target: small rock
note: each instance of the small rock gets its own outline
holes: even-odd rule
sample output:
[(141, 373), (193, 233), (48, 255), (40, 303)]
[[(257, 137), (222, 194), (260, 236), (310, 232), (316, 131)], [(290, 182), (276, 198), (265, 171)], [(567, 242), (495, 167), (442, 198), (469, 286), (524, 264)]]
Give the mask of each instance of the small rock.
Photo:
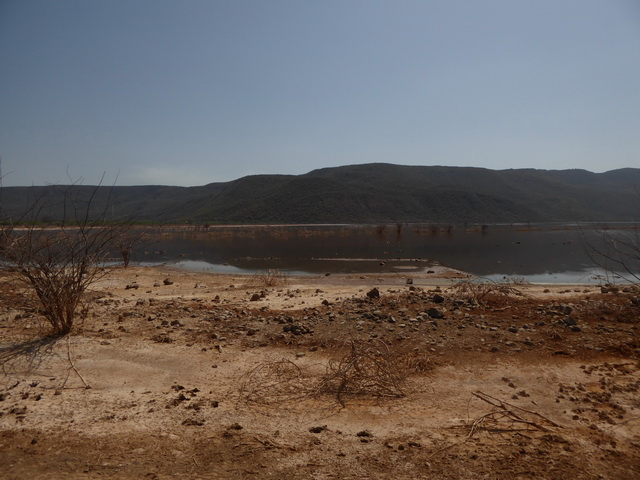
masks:
[(328, 429), (326, 425), (322, 426), (317, 426), (309, 428), (309, 432), (314, 433), (320, 433), (324, 431), (327, 431)]
[(442, 303), (446, 300), (445, 299), (442, 295), (438, 294), (434, 294), (432, 298), (432, 301), (435, 303)]
[(186, 419), (182, 422), (182, 425), (189, 426), (200, 426), (204, 425), (205, 421), (201, 419), (197, 419), (190, 418)]

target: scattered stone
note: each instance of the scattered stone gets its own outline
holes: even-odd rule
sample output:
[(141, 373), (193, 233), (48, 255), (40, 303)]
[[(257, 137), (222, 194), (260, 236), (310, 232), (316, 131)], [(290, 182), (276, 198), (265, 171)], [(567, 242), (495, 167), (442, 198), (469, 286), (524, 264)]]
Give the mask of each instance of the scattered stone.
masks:
[(201, 419), (187, 418), (189, 419), (185, 419), (182, 423), (182, 425), (189, 426), (203, 426), (205, 423), (205, 421)]
[(445, 299), (442, 295), (438, 294), (434, 294), (432, 298), (432, 301), (435, 303), (442, 303), (446, 300)]
[(378, 289), (378, 288), (375, 287), (368, 292), (366, 293), (367, 297), (374, 299), (374, 298), (378, 298), (380, 297), (380, 293)]
[(328, 429), (326, 425), (322, 426), (317, 426), (309, 428), (309, 432), (319, 434), (317, 433), (322, 433), (323, 431), (327, 431)]
[(172, 285), (175, 283), (169, 278), (165, 278), (163, 281), (163, 284), (167, 286)]

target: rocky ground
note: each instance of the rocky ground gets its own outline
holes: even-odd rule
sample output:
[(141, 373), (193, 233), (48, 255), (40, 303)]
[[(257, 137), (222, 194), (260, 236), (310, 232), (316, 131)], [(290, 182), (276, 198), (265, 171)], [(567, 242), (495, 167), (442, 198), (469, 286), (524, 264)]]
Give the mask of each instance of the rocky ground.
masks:
[(472, 284), (463, 275), (443, 270), (421, 275), (392, 275), (292, 277), (269, 275), (246, 277), (185, 272), (159, 267), (115, 268), (91, 288), (83, 317), (70, 337), (50, 338), (32, 295), (8, 274), (1, 278), (0, 343), (0, 466), (3, 478), (108, 478), (297, 479), (576, 478), (633, 479), (640, 473), (640, 393), (639, 292), (633, 288)]

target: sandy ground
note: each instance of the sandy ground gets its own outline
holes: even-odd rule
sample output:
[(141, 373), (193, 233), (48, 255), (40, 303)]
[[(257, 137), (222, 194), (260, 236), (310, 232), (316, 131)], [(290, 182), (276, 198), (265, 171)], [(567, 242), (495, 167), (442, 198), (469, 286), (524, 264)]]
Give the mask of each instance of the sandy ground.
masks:
[(159, 267), (134, 267), (111, 271), (90, 289), (87, 313), (70, 336), (52, 339), (29, 291), (9, 276), (1, 277), (2, 309), (0, 313), (0, 470), (2, 478), (114, 478), (289, 479), (583, 478), (638, 479), (640, 468), (640, 374), (638, 332), (640, 294), (631, 288), (602, 292), (599, 287), (510, 285), (470, 291), (463, 274), (442, 269), (430, 274), (294, 277), (247, 277), (186, 272)]

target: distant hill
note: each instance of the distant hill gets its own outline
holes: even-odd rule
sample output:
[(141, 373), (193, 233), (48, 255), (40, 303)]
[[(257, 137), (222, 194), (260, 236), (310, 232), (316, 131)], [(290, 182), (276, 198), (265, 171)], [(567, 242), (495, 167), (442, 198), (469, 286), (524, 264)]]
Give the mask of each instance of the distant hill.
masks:
[(365, 164), (315, 170), (303, 175), (259, 175), (243, 177), (234, 181), (195, 187), (147, 186), (107, 187), (76, 186), (4, 187), (0, 203), (4, 217), (19, 218), (36, 202), (43, 207), (29, 215), (43, 221), (58, 221), (65, 215), (70, 219), (77, 213), (63, 210), (63, 197), (72, 198), (79, 216), (90, 202), (94, 216), (106, 213), (113, 218), (125, 218), (140, 222), (175, 223), (189, 222), (210, 224), (303, 223), (387, 223), (404, 222), (449, 223), (541, 222), (640, 221), (640, 169), (627, 168), (598, 174), (583, 170), (547, 170), (525, 169), (495, 170), (468, 167), (406, 166), (387, 164)]

